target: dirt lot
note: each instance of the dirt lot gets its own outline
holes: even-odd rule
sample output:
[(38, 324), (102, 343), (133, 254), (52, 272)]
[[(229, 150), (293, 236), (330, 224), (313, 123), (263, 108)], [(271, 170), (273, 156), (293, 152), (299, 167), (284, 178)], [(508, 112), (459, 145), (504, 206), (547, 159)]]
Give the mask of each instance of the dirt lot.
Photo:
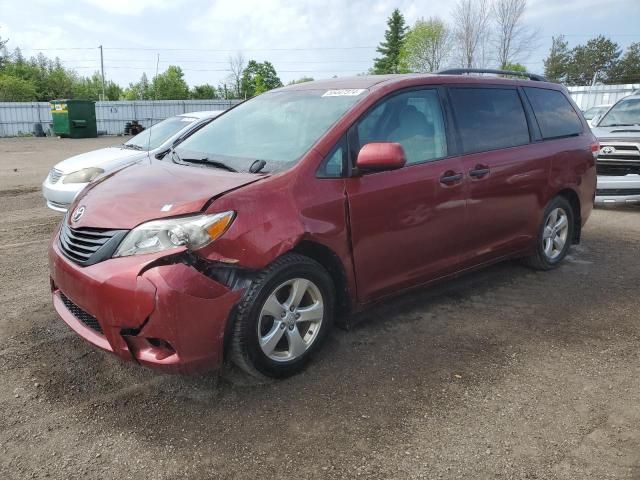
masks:
[(584, 232), (584, 242), (558, 271), (536, 274), (514, 263), (506, 263), (422, 293), (405, 296), (364, 314), (365, 321), (351, 331), (335, 330), (320, 357), (303, 375), (277, 383), (259, 385), (230, 369), (220, 377), (183, 378), (163, 375), (121, 362), (92, 348), (68, 329), (54, 314), (48, 291), (46, 244), (60, 217), (44, 208), (38, 185), (55, 162), (70, 155), (117, 142), (108, 138), (95, 140), (0, 139), (0, 272), (0, 471), (3, 479), (43, 478), (76, 479), (338, 478), (591, 479), (623, 478), (640, 480), (640, 259), (640, 209), (596, 210)]

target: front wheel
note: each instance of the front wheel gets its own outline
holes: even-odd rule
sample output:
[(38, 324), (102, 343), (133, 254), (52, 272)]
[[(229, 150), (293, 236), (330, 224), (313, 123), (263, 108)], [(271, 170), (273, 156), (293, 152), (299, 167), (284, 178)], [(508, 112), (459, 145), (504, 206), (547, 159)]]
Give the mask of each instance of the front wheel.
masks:
[(231, 358), (234, 363), (248, 373), (255, 376), (286, 377), (301, 371), (321, 345), (333, 323), (334, 289), (330, 276), (322, 266), (308, 257), (296, 254), (287, 254), (276, 261), (258, 276), (246, 291), (236, 314), (231, 345)]
[(526, 263), (533, 268), (540, 270), (549, 270), (555, 268), (566, 256), (571, 245), (573, 237), (574, 221), (574, 214), (572, 206), (564, 197), (558, 196), (551, 200), (544, 211), (543, 220), (538, 233), (535, 254), (525, 259)]

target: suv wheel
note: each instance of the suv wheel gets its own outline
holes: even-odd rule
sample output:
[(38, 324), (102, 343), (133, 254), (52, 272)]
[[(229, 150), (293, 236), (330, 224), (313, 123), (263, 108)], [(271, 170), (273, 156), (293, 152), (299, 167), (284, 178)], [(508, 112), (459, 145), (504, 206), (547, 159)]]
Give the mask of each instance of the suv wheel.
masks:
[(573, 237), (574, 219), (574, 214), (572, 206), (564, 197), (558, 196), (550, 201), (545, 210), (542, 223), (539, 230), (537, 241), (535, 254), (526, 259), (526, 263), (533, 268), (540, 270), (549, 270), (556, 267), (566, 256), (571, 245)]
[(247, 290), (237, 310), (231, 342), (231, 358), (234, 363), (248, 373), (258, 377), (286, 377), (301, 371), (321, 345), (332, 325), (334, 304), (334, 289), (330, 276), (321, 265), (307, 257), (296, 254), (286, 254), (260, 273)]

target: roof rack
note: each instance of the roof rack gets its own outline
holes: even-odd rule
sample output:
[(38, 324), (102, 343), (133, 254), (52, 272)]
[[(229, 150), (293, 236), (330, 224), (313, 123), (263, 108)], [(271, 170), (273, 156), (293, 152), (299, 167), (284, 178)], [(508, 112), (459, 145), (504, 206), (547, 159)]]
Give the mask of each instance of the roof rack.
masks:
[(486, 73), (503, 75), (518, 76), (524, 77), (528, 78), (533, 81), (549, 81), (543, 76), (527, 72), (493, 69), (467, 68), (458, 68), (456, 69), (450, 69), (442, 70), (437, 72), (438, 74), (453, 75), (459, 75), (471, 73)]

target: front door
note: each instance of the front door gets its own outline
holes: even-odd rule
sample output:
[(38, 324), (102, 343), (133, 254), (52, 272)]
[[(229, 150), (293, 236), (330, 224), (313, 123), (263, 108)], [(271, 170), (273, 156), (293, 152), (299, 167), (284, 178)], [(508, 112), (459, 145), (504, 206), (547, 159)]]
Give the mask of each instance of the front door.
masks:
[(403, 146), (407, 160), (406, 167), (391, 171), (364, 173), (360, 176), (346, 179), (352, 244), (359, 301), (367, 302), (401, 289), (443, 276), (456, 270), (459, 265), (465, 230), (465, 184), (461, 158), (448, 156), (447, 137), (438, 89), (433, 88), (406, 91), (384, 99), (364, 116), (350, 132), (355, 152), (369, 142), (398, 142)]

